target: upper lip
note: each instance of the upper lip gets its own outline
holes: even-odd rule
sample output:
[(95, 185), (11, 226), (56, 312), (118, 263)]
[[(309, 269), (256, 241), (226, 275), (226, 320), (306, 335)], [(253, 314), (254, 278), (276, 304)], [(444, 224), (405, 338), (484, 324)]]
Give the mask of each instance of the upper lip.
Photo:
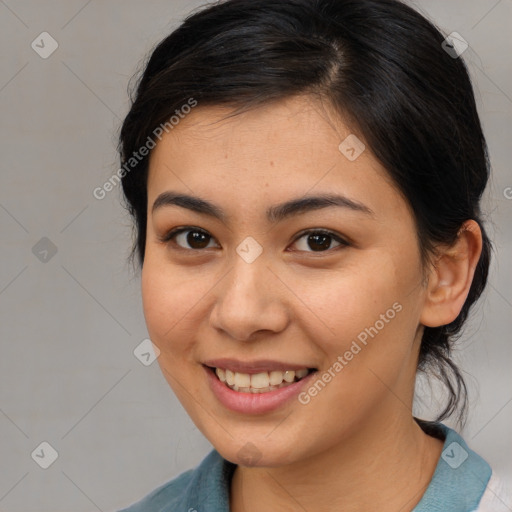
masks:
[(305, 364), (289, 363), (272, 360), (270, 360), (238, 361), (240, 360), (225, 358), (204, 361), (203, 364), (210, 367), (217, 368), (228, 369), (232, 371), (240, 373), (253, 374), (271, 371), (280, 371), (293, 370), (308, 369), (312, 367)]

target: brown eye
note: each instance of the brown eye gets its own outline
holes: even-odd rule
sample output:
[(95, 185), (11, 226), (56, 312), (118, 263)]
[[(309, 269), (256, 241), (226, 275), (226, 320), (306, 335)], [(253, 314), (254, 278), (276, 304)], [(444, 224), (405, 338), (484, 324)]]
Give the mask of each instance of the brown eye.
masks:
[(303, 239), (305, 240), (299, 244), (302, 248), (298, 249), (305, 252), (325, 252), (330, 249), (333, 241), (338, 244), (335, 248), (342, 246), (348, 246), (348, 243), (332, 232), (321, 230), (312, 230), (302, 234), (294, 243), (296, 244)]
[(168, 242), (172, 240), (175, 244), (184, 249), (197, 250), (208, 248), (209, 244), (214, 238), (205, 231), (195, 228), (179, 228), (171, 231), (163, 237), (161, 239), (162, 242)]

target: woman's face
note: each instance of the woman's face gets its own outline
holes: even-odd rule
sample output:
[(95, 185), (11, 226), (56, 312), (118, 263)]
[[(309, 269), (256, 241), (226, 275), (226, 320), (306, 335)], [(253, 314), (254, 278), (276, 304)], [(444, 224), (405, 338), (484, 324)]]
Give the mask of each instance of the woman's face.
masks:
[[(160, 351), (159, 361), (163, 374), (196, 425), (224, 457), (238, 464), (275, 466), (296, 462), (342, 446), (350, 437), (370, 435), (401, 417), (410, 417), (418, 349), (422, 331), (419, 325), (425, 298), (421, 263), (412, 212), (368, 147), (362, 153), (352, 137), (339, 147), (351, 132), (340, 120), (307, 97), (297, 97), (220, 121), (230, 110), (199, 105), (159, 142), (151, 154), (148, 182), (148, 225), (142, 283), (144, 311), (150, 338)], [(170, 230), (183, 227), (189, 229), (163, 242)], [(219, 379), (209, 367), (221, 367)], [(176, 195), (189, 196), (194, 200), (176, 200)], [(317, 370), (297, 381), (309, 369)]]

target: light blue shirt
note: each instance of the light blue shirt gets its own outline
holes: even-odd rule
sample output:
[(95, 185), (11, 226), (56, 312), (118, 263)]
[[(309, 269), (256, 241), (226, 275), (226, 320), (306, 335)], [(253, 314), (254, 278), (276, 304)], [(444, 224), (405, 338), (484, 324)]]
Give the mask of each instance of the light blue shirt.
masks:
[[(412, 512), (473, 512), (477, 509), (491, 476), (492, 470), (486, 461), (470, 449), (461, 437), (455, 431), (439, 423), (434, 426), (440, 431), (445, 439), (443, 450), (430, 483), (421, 500)], [(188, 470), (169, 482), (159, 487), (138, 502), (119, 512), (229, 512), (229, 504), (230, 484), (236, 465), (223, 458), (216, 450), (212, 450), (195, 469)]]

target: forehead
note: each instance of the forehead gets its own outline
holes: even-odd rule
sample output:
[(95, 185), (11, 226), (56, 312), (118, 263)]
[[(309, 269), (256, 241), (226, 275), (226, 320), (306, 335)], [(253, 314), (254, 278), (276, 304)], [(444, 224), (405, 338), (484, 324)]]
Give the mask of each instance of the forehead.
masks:
[(197, 106), (160, 140), (151, 152), (148, 182), (148, 208), (163, 190), (171, 188), (205, 197), (213, 193), (231, 199), (245, 195), (247, 201), (255, 201), (257, 197), (264, 196), (272, 202), (272, 195), (296, 197), (314, 192), (325, 193), (337, 191), (347, 196), (357, 196), (367, 204), (375, 200), (382, 201), (386, 195), (397, 193), (387, 172), (366, 147), (356, 159), (350, 159), (340, 150), (340, 144), (362, 144), (354, 149), (360, 151), (364, 143), (327, 105), (309, 97), (300, 96), (265, 105), (231, 117), (234, 108), (222, 106)]

